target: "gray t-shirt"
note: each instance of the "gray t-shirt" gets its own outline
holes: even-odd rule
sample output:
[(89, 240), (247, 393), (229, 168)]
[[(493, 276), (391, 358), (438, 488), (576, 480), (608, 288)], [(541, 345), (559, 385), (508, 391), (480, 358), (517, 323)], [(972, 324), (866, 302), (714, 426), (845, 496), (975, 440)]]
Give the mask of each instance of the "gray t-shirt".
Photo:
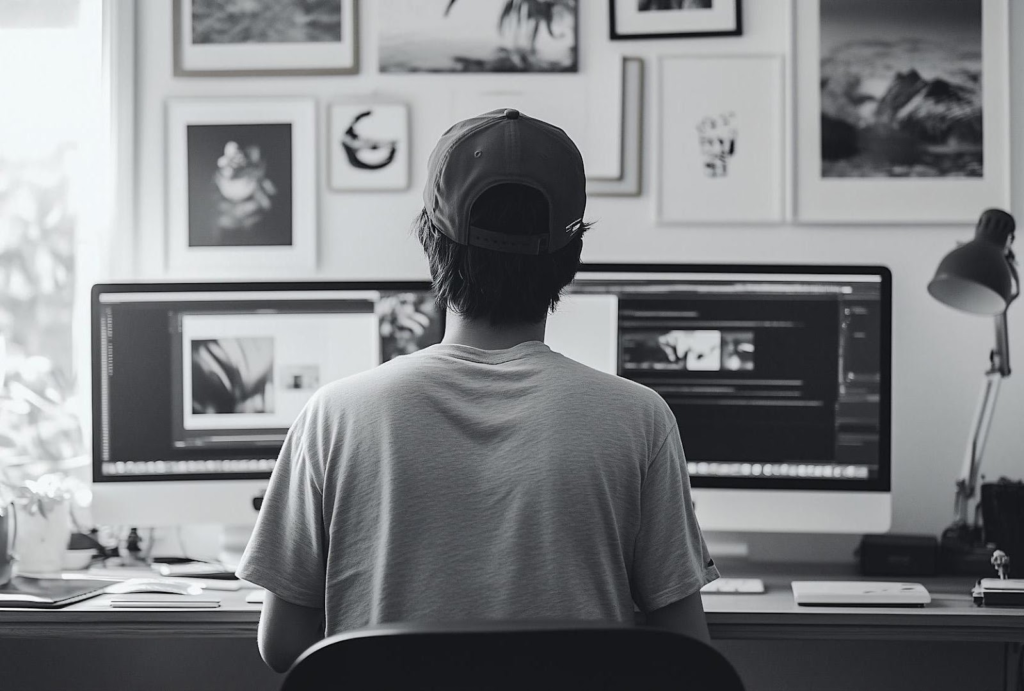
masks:
[(459, 345), (437, 345), (323, 387), (307, 405), (289, 431), (238, 575), (297, 605), (325, 609), (327, 635), (367, 625), (399, 621), (583, 619), (632, 622), (635, 606), (649, 612), (684, 598), (718, 576), (693, 512), (680, 437), (673, 414), (660, 396), (646, 387), (597, 371), (554, 352), (541, 342), (530, 341), (505, 350), (483, 350)]

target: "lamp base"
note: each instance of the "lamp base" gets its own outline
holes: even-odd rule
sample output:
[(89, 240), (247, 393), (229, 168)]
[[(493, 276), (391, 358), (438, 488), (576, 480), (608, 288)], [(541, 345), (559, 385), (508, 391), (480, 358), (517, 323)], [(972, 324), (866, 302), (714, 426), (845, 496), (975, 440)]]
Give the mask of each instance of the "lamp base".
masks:
[(962, 525), (954, 525), (947, 528), (940, 537), (939, 554), (939, 572), (944, 575), (983, 577), (993, 576), (994, 572), (991, 559), (995, 546), (984, 542), (981, 529)]

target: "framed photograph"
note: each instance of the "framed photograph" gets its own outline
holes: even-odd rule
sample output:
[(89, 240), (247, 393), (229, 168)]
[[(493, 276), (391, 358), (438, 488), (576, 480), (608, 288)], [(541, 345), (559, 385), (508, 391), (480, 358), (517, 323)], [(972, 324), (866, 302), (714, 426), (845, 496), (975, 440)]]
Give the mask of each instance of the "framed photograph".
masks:
[(251, 76), (352, 74), (359, 71), (357, 0), (247, 0), (243, 1), (207, 0), (173, 0), (174, 68), (176, 76)]
[(785, 145), (783, 63), (779, 56), (755, 57), (662, 57), (659, 72), (659, 102), (658, 221), (670, 223), (735, 223), (780, 222), (784, 216)]
[(623, 57), (623, 62), (621, 118), (621, 163), (620, 174), (615, 177), (588, 175), (586, 188), (588, 196), (639, 196), (642, 190), (643, 114), (644, 90), (644, 60), (638, 57)]
[(742, 17), (741, 0), (609, 0), (610, 24), (610, 39), (615, 40), (693, 38), (724, 36), (738, 36), (742, 34)]
[(381, 73), (441, 72), (446, 73), (515, 72), (538, 73), (578, 72), (578, 0), (549, 0), (543, 3), (523, 0), (375, 0), (379, 31), (379, 65)]
[(315, 102), (310, 99), (172, 99), (167, 104), (168, 206), (168, 267), (173, 273), (218, 277), (254, 275), (300, 275), (316, 266), (316, 181)]
[(329, 146), (329, 185), (332, 190), (349, 191), (403, 190), (409, 186), (409, 138), (408, 107), (403, 104), (373, 103), (346, 104), (338, 103), (329, 106), (328, 118)]
[(848, 223), (972, 223), (984, 208), (1009, 206), (1009, 71), (1008, 0), (817, 0), (797, 5), (797, 216), (803, 222)]

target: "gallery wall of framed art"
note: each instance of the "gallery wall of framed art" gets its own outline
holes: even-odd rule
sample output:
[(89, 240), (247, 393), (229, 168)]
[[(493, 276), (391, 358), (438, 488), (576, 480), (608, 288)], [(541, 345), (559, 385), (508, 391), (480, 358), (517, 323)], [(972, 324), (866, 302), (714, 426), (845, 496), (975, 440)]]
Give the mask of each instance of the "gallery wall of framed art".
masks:
[[(982, 53), (985, 70), (942, 62), (942, 50), (920, 51), (923, 67), (904, 65), (886, 77), (861, 74), (873, 67), (855, 59), (858, 41), (874, 34), (872, 0), (741, 0), (558, 1), (549, 21), (528, 12), (503, 17), (506, 0), (383, 0), (373, 3), (307, 2), (299, 42), (278, 42), (295, 31), (295, 16), (264, 27), (238, 21), (238, 36), (224, 23), (203, 24), (210, 10), (202, 0), (156, 0), (140, 12), (148, 61), (168, 29), (157, 22), (160, 14), (189, 22), (207, 44), (239, 48), (289, 45), (293, 51), (344, 31), (349, 10), (357, 73), (319, 74), (284, 71), (263, 79), (238, 64), (215, 76), (175, 71), (181, 58), (140, 70), (140, 101), (147, 110), (171, 97), (284, 99), (309, 98), (316, 102), (313, 153), (317, 245), (328, 265), (359, 272), (400, 246), (400, 275), (419, 271), (419, 249), (405, 244), (404, 227), (417, 208), (427, 154), (441, 132), (454, 120), (497, 107), (514, 107), (561, 124), (585, 151), (592, 210), (668, 244), (703, 235), (703, 228), (759, 227), (770, 233), (831, 226), (877, 228), (889, 225), (955, 225), (969, 222), (980, 205), (1005, 206), (1009, 199), (1008, 147), (990, 151), (1008, 125), (1005, 90), (984, 87), (1008, 79), (1008, 31), (1000, 38), (996, 25), (1006, 22), (1007, 0), (935, 0), (985, 8), (987, 20), (974, 22), (974, 44), (965, 38), (971, 22), (954, 21), (962, 35), (943, 34), (941, 12), (932, 13), (937, 28), (915, 21), (911, 45), (945, 44)], [(945, 129), (897, 113), (895, 95), (881, 108), (885, 85), (913, 67), (927, 93), (945, 86), (971, 107), (948, 107)], [(721, 106), (685, 126), (669, 122), (729, 94), (758, 115), (754, 120)], [(163, 247), (171, 247), (173, 215), (171, 181), (160, 172)], [(652, 17), (663, 30), (656, 41), (615, 20), (630, 13)], [(896, 158), (918, 155), (939, 162), (936, 167), (895, 162), (884, 173), (869, 166), (888, 147)], [(835, 149), (836, 123), (820, 117), (833, 113), (854, 134)], [(347, 246), (352, 226), (376, 228), (369, 241)], [(159, 266), (173, 273), (179, 265), (161, 248)], [(974, 106), (959, 80), (979, 82)], [(148, 126), (148, 150), (163, 150)], [(856, 21), (844, 18), (850, 3), (859, 8)], [(180, 54), (182, 23), (171, 45)], [(853, 143), (866, 153), (842, 154)], [(825, 90), (810, 86), (827, 74)], [(914, 141), (915, 126), (931, 133)], [(889, 137), (880, 125), (897, 123)], [(843, 91), (857, 79), (859, 91)], [(846, 33), (829, 33), (839, 23)]]

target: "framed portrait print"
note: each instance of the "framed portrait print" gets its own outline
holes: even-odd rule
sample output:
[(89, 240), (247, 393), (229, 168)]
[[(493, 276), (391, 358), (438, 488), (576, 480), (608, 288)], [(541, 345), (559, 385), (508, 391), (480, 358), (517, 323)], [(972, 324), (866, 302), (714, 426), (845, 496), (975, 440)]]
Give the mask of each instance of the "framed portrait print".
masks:
[(660, 133), (657, 205), (659, 221), (669, 223), (779, 223), (784, 218), (784, 155), (783, 62), (779, 56), (745, 57), (662, 57), (659, 72), (659, 123)]
[(690, 38), (725, 36), (738, 36), (742, 34), (742, 9), (741, 0), (609, 0), (610, 38), (616, 40)]
[(250, 276), (301, 276), (316, 265), (316, 182), (315, 103), (312, 99), (252, 99), (171, 99), (167, 105), (167, 264), (171, 273), (215, 278)]
[(176, 76), (252, 76), (353, 74), (359, 71), (357, 0), (247, 0), (243, 2), (226, 2), (222, 0), (173, 0), (174, 68)]
[(328, 118), (329, 153), (328, 158), (330, 189), (340, 191), (407, 190), (409, 183), (409, 137), (408, 108), (405, 104), (383, 103), (337, 103), (329, 105)]
[(796, 210), (799, 221), (826, 223), (972, 223), (983, 209), (1009, 205), (1009, 46), (1007, 0), (818, 0), (797, 4)]
[(557, 0), (553, 2), (523, 2), (507, 0), (373, 0), (377, 14), (379, 62), (381, 73), (480, 73), (497, 72), (528, 73), (577, 72), (578, 6), (581, 0)]

